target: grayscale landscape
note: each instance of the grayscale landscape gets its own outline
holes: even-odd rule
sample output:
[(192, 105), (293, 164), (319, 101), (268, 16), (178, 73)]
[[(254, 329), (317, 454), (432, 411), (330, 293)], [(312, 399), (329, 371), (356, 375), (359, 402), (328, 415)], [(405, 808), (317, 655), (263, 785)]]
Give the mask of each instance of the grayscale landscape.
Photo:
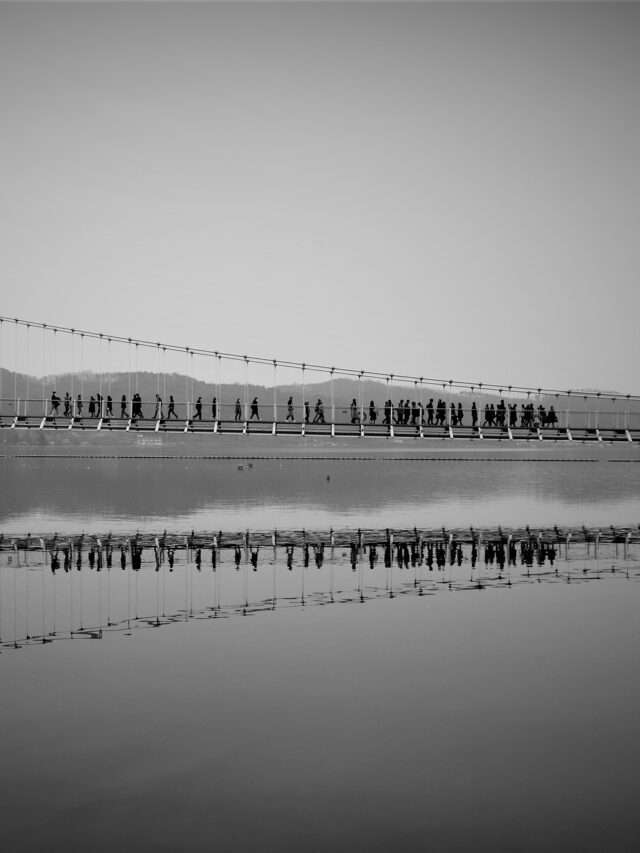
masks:
[(8, 853), (140, 851), (581, 851), (633, 851), (639, 844), (640, 407), (639, 362), (640, 6), (634, 3), (440, 2), (8, 2), (0, 1), (1, 178), (0, 421), (0, 847)]

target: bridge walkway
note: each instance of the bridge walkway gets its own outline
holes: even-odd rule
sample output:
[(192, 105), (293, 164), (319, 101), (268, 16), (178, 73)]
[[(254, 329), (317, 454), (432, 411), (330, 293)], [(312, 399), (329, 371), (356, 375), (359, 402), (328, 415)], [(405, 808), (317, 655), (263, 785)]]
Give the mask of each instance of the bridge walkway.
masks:
[(619, 442), (640, 443), (640, 429), (594, 428), (583, 425), (539, 428), (503, 427), (442, 426), (395, 424), (391, 427), (381, 423), (353, 423), (346, 421), (320, 423), (262, 420), (231, 420), (193, 419), (167, 420), (95, 417), (9, 416), (0, 416), (0, 429), (36, 430), (99, 431), (211, 434), (314, 436), (367, 438), (376, 437), (454, 440), (459, 439), (485, 441), (538, 441)]

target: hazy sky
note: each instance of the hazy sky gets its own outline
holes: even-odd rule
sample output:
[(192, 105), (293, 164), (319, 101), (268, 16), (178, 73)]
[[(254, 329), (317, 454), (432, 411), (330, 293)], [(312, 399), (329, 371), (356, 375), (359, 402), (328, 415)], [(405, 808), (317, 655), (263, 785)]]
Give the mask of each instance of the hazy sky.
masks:
[(602, 387), (640, 393), (639, 361), (640, 175), (640, 6), (633, 4), (195, 4), (1, 4), (0, 9), (0, 192), (2, 280), (0, 313), (68, 325), (259, 355), (421, 375), (561, 387)]

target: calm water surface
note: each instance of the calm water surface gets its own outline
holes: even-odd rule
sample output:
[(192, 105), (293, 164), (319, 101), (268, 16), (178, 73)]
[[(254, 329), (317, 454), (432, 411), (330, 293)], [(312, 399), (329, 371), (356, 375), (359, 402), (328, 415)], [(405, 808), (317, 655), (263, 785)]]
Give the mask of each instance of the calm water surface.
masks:
[[(0, 821), (3, 849), (14, 850), (440, 850), (636, 850), (640, 826), (636, 799), (640, 791), (640, 583), (617, 576), (583, 583), (550, 583), (312, 607), (293, 607), (222, 619), (195, 619), (158, 628), (107, 633), (102, 640), (79, 639), (1, 651), (0, 764), (3, 780)], [(436, 463), (204, 462), (24, 460), (1, 464), (0, 532), (186, 529), (472, 524), (629, 524), (640, 519), (640, 479), (636, 463)]]
[(425, 462), (264, 460), (249, 461), (199, 460), (88, 460), (26, 459), (0, 462), (0, 470), (7, 487), (0, 490), (0, 532), (92, 532), (150, 530), (189, 530), (248, 529), (399, 526), (563, 525), (634, 523), (640, 516), (640, 464), (633, 455), (628, 461), (621, 453), (619, 459), (595, 461), (454, 461), (446, 459)]

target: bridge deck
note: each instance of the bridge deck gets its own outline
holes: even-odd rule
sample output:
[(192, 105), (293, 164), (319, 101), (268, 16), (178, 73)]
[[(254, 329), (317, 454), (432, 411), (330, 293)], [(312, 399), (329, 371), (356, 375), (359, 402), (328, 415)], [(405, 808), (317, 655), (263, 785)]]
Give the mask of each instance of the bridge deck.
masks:
[(235, 434), (250, 435), (349, 436), (359, 438), (375, 437), (432, 438), (454, 440), (542, 441), (617, 442), (640, 442), (640, 429), (590, 428), (583, 425), (564, 427), (545, 428), (446, 426), (387, 425), (379, 423), (354, 424), (346, 421), (331, 423), (307, 423), (263, 420), (244, 421), (203, 419), (199, 420), (170, 420), (103, 418), (80, 418), (28, 416), (0, 416), (0, 429), (57, 431), (61, 430), (80, 431)]

